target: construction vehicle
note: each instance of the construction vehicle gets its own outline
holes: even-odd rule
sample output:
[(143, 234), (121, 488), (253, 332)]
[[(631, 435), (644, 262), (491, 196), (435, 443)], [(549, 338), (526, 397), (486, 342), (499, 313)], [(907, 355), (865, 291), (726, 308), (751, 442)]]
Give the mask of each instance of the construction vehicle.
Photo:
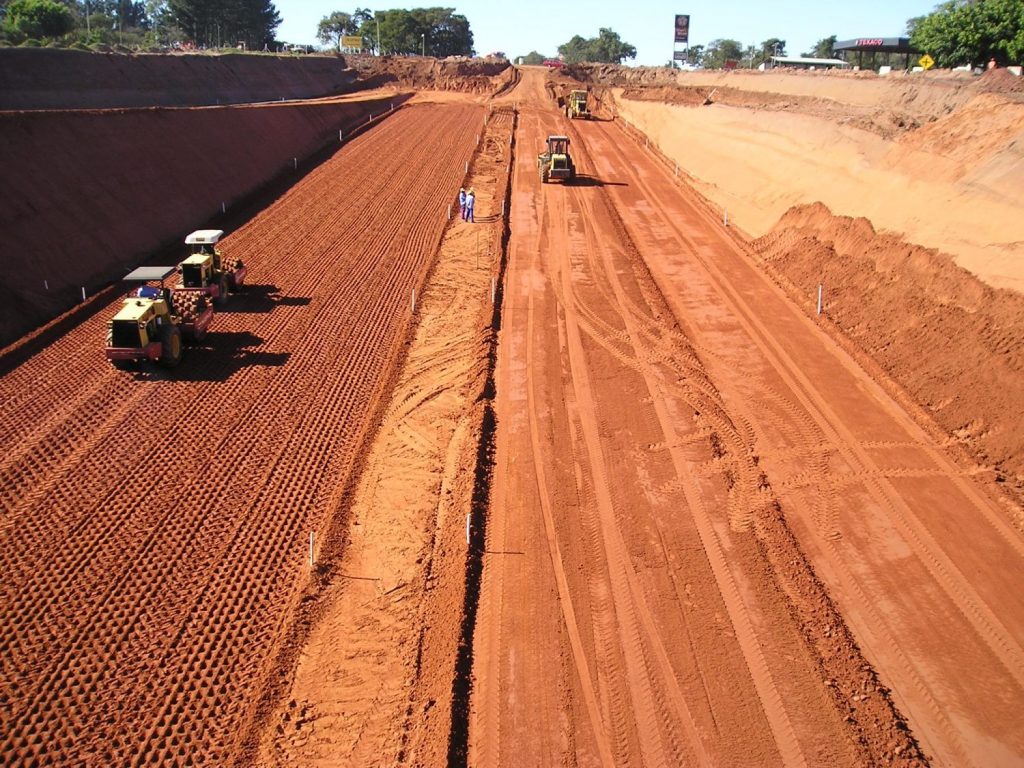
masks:
[(199, 230), (187, 235), (185, 242), (192, 247), (191, 255), (179, 264), (181, 280), (175, 292), (198, 292), (209, 296), (221, 306), (227, 303), (229, 292), (238, 290), (243, 284), (247, 271), (241, 260), (223, 256), (216, 246), (225, 233), (221, 230)]
[(126, 367), (135, 361), (154, 361), (167, 368), (176, 367), (181, 361), (183, 337), (200, 340), (205, 336), (214, 314), (213, 306), (206, 296), (193, 291), (187, 291), (182, 294), (165, 286), (164, 281), (177, 270), (174, 266), (138, 267), (123, 278), (128, 283), (143, 283), (139, 288), (130, 291), (121, 308), (107, 324), (105, 356), (117, 367)]
[(541, 182), (546, 183), (551, 179), (562, 179), (568, 181), (575, 179), (576, 171), (568, 149), (570, 141), (567, 136), (552, 135), (547, 137), (546, 150), (538, 156), (538, 169)]
[(572, 90), (569, 95), (566, 106), (566, 114), (569, 119), (591, 119), (592, 115), (588, 108), (588, 92), (585, 90)]

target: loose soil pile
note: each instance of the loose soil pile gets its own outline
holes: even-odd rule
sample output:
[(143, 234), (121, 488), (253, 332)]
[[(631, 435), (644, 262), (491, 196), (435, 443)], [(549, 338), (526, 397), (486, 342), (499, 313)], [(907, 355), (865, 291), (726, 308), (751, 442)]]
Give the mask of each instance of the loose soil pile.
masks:
[[(475, 224), (455, 219), (447, 226), (430, 279), (417, 299), (416, 330), (407, 347), (405, 361), (352, 500), (351, 513), (318, 556), (326, 575), (301, 611), (311, 620), (308, 638), (283, 665), (281, 677), (288, 680), (261, 735), (257, 765), (445, 765), (461, 733), (465, 737), (470, 671), (466, 662), (473, 623), (464, 606), (476, 603), (472, 580), (479, 572), (486, 513), (481, 483), (491, 420), (487, 358), (493, 351), (497, 313), (489, 295), (492, 276), (501, 285), (501, 241), (508, 222), (500, 215), (507, 184), (513, 122), (511, 107), (491, 112), (464, 183), (477, 194)], [(466, 547), (463, 522), (472, 513), (475, 543)]]
[(824, 205), (799, 206), (786, 213), (770, 233), (752, 243), (757, 253), (804, 307), (813, 312), (818, 284), (824, 284), (824, 312), (828, 319), (907, 391), (977, 462), (994, 470), (999, 481), (1010, 480), (1019, 492), (1024, 490), (1024, 360), (1024, 296), (1016, 292), (991, 288), (938, 252), (910, 244), (899, 236), (876, 232), (868, 220), (833, 216)]
[(372, 56), (346, 56), (346, 62), (359, 73), (359, 87), (364, 88), (394, 86), (419, 90), (435, 90), (485, 94), (491, 94), (500, 89), (515, 76), (515, 71), (506, 60), (490, 59), (438, 59), (418, 57)]

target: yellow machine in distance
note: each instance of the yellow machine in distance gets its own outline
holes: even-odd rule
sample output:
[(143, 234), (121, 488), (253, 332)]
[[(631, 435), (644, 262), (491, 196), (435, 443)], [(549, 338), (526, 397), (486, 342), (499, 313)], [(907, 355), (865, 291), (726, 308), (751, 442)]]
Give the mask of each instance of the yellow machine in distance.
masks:
[(570, 92), (566, 105), (566, 114), (569, 119), (589, 119), (593, 116), (588, 107), (588, 92), (585, 90), (574, 90)]
[(223, 306), (228, 301), (228, 292), (239, 290), (245, 279), (247, 269), (240, 260), (223, 256), (216, 247), (224, 234), (222, 230), (198, 230), (188, 235), (185, 241), (192, 249), (191, 255), (179, 264), (181, 280), (176, 290), (201, 292)]

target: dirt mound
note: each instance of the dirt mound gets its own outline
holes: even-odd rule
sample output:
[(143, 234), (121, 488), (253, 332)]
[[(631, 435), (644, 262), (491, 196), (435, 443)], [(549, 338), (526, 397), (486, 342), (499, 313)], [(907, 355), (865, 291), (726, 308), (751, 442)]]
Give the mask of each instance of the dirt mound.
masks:
[[(958, 163), (958, 171), (961, 176), (997, 154), (1015, 147), (1015, 136), (1024, 135), (1024, 104), (1008, 101), (1002, 94), (984, 93), (974, 97), (970, 102), (949, 114), (902, 137), (900, 142), (902, 146), (912, 149), (923, 150), (950, 158)], [(1016, 175), (1019, 180), (1024, 176)]]
[(629, 87), (622, 91), (622, 98), (641, 101), (655, 101), (668, 104), (692, 106), (699, 106), (704, 105), (713, 89), (698, 87), (671, 87), (660, 86), (656, 87), (646, 88)]
[(994, 92), (1008, 94), (1024, 94), (1024, 77), (1018, 76), (1006, 69), (1000, 68), (986, 71), (978, 81), (978, 90), (986, 92)]
[(470, 93), (489, 94), (501, 89), (506, 83), (513, 70), (507, 61), (488, 59), (453, 59), (439, 60), (434, 58), (381, 56), (347, 56), (346, 61), (359, 73), (359, 87), (372, 88), (393, 85), (421, 90), (443, 90)]
[(786, 285), (813, 311), (806, 297), (816, 296), (818, 283), (824, 283), (824, 314), (922, 405), (944, 430), (980, 462), (1014, 478), (1017, 489), (1024, 488), (1024, 385), (1024, 296), (1012, 291), (990, 288), (939, 251), (915, 246), (894, 235), (876, 232), (868, 219), (834, 216), (823, 204), (792, 207), (771, 232), (753, 243), (758, 254)]
[(346, 68), (343, 58), (335, 56), (278, 56), (270, 54), (106, 54), (72, 50), (0, 48), (0, 110), (60, 109), (211, 105), (319, 97), (351, 90), (356, 75)]
[(664, 67), (626, 67), (608, 64), (579, 64), (567, 66), (563, 72), (581, 82), (614, 87), (656, 87), (673, 86), (678, 83), (678, 71)]

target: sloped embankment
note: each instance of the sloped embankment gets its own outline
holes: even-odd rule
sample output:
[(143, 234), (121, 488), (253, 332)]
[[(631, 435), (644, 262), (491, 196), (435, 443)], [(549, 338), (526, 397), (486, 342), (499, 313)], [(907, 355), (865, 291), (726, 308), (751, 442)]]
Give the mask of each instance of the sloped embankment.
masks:
[(268, 54), (107, 54), (73, 50), (0, 48), (0, 110), (31, 109), (90, 109), (159, 106), (198, 106), (319, 97), (351, 90), (355, 75), (340, 56), (279, 56)]
[(388, 98), (348, 102), (213, 108), (0, 113), (0, 168), (0, 223), (8, 255), (0, 265), (0, 347), (79, 301), (81, 287), (91, 290), (123, 274), (147, 254), (176, 241), (227, 206), (292, 168), (294, 158), (307, 158), (340, 130), (365, 123), (369, 115), (383, 113), (393, 101)]
[(994, 469), (998, 482), (1009, 480), (1019, 494), (1024, 488), (1024, 415), (1019, 407), (1024, 400), (1024, 297), (1013, 291), (989, 287), (939, 251), (910, 244), (898, 236), (876, 232), (868, 220), (833, 215), (824, 205), (816, 204), (791, 208), (770, 232), (752, 243), (763, 262), (810, 313), (814, 313), (818, 283), (824, 284), (824, 315), (923, 406), (933, 419), (981, 464)]

